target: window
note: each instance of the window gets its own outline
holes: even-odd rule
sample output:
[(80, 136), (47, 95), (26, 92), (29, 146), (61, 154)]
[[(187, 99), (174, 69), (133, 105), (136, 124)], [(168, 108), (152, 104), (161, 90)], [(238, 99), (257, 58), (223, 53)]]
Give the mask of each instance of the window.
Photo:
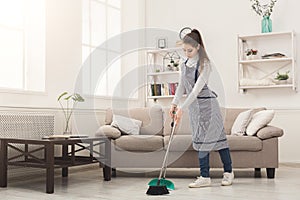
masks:
[(0, 88), (35, 91), (45, 91), (45, 4), (44, 0), (0, 0)]
[[(110, 48), (106, 42), (108, 39), (121, 33), (121, 0), (82, 0), (83, 4), (82, 5), (82, 61), (85, 65), (83, 75), (85, 80), (90, 80), (88, 81), (84, 81), (84, 91), (99, 96), (122, 96), (121, 91), (115, 89), (116, 86), (121, 78), (121, 60), (117, 59), (110, 61), (111, 56), (119, 56), (120, 42), (116, 43), (117, 47)], [(99, 63), (103, 64), (108, 67), (100, 80), (92, 80), (92, 74), (95, 74), (99, 68), (95, 67)], [(94, 89), (96, 91), (90, 91), (90, 89)], [(89, 64), (89, 68), (85, 66)], [(93, 85), (97, 85), (96, 89)]]

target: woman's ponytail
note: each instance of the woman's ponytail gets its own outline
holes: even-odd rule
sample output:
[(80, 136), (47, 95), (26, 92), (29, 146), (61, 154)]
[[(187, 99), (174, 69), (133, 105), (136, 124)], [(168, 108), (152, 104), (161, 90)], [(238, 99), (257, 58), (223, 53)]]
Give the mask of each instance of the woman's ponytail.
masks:
[(204, 48), (205, 48), (204, 45), (200, 32), (196, 29), (194, 29), (190, 32), (196, 34), (197, 35), (197, 39), (198, 45), (199, 43), (201, 47)]

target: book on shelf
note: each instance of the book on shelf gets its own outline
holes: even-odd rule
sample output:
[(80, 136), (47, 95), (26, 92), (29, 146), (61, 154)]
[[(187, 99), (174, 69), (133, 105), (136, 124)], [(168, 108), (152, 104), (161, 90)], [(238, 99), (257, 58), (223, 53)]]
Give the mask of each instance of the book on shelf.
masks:
[(169, 84), (167, 83), (162, 84), (163, 86), (163, 95), (165, 96), (170, 95), (169, 92)]
[(175, 95), (176, 90), (178, 86), (178, 82), (174, 82), (176, 83), (163, 83), (155, 84), (151, 84), (151, 95), (154, 96), (162, 96)]
[(176, 90), (178, 85), (178, 83), (169, 83), (169, 95), (175, 95)]
[(287, 56), (281, 53), (272, 53), (270, 54), (266, 54), (262, 56), (262, 59), (266, 59), (279, 58), (283, 58)]
[(162, 95), (161, 90), (161, 84), (151, 84), (151, 88), (152, 96), (161, 96)]

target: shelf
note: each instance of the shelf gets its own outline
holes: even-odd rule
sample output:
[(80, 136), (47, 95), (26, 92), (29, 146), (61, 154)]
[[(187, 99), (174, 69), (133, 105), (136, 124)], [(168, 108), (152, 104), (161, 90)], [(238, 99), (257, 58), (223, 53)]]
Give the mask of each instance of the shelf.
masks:
[(294, 32), (292, 31), (288, 31), (290, 32), (275, 32), (267, 33), (263, 33), (252, 35), (239, 35), (238, 37), (243, 40), (251, 39), (255, 39), (267, 37), (274, 36), (278, 37), (279, 36), (290, 36), (294, 34)]
[(150, 73), (146, 74), (149, 76), (154, 76), (167, 75), (178, 74), (181, 72), (177, 71), (171, 71), (167, 72), (158, 72)]
[(278, 62), (292, 62), (293, 60), (293, 58), (274, 58), (272, 59), (263, 59), (247, 60), (243, 60), (239, 61), (240, 64), (244, 64), (259, 63), (263, 63)]
[[(164, 100), (168, 101), (174, 97), (173, 93), (174, 94), (177, 87), (179, 79), (180, 71), (177, 71), (179, 66), (177, 68), (173, 67), (172, 60), (176, 63), (180, 64), (179, 63), (182, 58), (183, 51), (181, 47), (172, 47), (174, 48), (155, 49), (151, 49), (147, 50), (146, 55), (147, 60), (146, 81), (147, 85), (146, 88), (146, 101), (152, 100), (155, 102), (159, 100)], [(151, 96), (153, 95), (159, 95), (157, 96)], [(172, 68), (169, 67), (172, 66)], [(174, 69), (174, 71), (171, 70)]]
[[(286, 31), (284, 32), (280, 32), (262, 33), (251, 35), (238, 35), (238, 88), (244, 92), (248, 89), (289, 88), (297, 92), (297, 78), (296, 53), (296, 48), (295, 35), (294, 31)], [(278, 73), (289, 73), (289, 77), (292, 81), (286, 83), (274, 85), (260, 85), (256, 84), (250, 85), (240, 85), (240, 81), (244, 79), (262, 80), (273, 79), (277, 76)], [(257, 49), (259, 53), (259, 56), (246, 57), (245, 52), (249, 49)], [(274, 53), (280, 53), (286, 55), (282, 57), (271, 56)], [(266, 54), (267, 52), (270, 56), (270, 57), (260, 57), (260, 55)]]
[[(172, 98), (176, 95), (166, 95), (164, 96), (149, 96), (146, 98), (151, 99), (163, 99)], [(186, 93), (185, 95), (184, 93), (183, 98), (187, 97)]]
[(165, 96), (148, 96), (148, 99), (161, 99), (172, 98), (176, 95), (169, 95)]
[(147, 53), (158, 53), (167, 52), (178, 51), (182, 50), (182, 47), (174, 47), (172, 48), (158, 49), (148, 50)]
[(281, 85), (277, 85), (261, 86), (241, 86), (238, 88), (243, 89), (259, 89), (274, 88), (291, 88), (294, 86), (291, 84), (283, 84)]

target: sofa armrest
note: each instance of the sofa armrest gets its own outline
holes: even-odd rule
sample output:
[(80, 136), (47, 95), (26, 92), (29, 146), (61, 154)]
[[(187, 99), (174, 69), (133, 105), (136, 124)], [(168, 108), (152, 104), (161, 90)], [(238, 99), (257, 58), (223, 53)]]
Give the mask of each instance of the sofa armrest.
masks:
[(95, 135), (98, 136), (107, 136), (108, 138), (115, 139), (119, 138), (121, 135), (121, 134), (120, 130), (116, 128), (111, 126), (112, 125), (104, 125), (100, 127), (99, 128), (96, 132)]
[(257, 132), (257, 137), (263, 140), (266, 139), (268, 139), (274, 137), (281, 137), (283, 134), (283, 130), (277, 127), (272, 126), (268, 125), (265, 127), (264, 127)]

